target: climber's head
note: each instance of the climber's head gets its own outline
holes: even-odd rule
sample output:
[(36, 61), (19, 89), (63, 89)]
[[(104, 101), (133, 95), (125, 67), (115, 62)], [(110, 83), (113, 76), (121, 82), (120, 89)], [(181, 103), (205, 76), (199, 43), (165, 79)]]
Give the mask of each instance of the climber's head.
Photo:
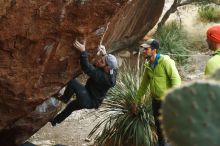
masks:
[(111, 54), (110, 54), (103, 56), (103, 57), (96, 61), (96, 66), (103, 69), (105, 71), (110, 73), (111, 75), (113, 72), (113, 70), (117, 68), (117, 60), (115, 56)]

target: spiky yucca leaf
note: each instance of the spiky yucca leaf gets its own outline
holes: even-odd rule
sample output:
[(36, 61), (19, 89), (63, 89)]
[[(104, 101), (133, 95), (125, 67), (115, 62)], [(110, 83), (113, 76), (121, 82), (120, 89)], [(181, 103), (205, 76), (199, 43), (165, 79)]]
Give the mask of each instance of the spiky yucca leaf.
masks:
[(160, 42), (160, 46), (159, 53), (165, 54), (169, 54), (177, 63), (181, 63), (182, 64), (187, 63), (188, 59), (186, 56), (182, 56), (178, 55), (178, 56), (172, 54), (175, 54), (188, 55), (190, 52), (187, 45), (188, 45), (186, 32), (178, 22), (174, 21), (171, 22), (163, 26), (158, 29), (155, 35), (155, 38)]
[[(112, 145), (116, 146), (120, 146), (124, 145), (129, 146), (129, 145), (144, 146), (152, 146), (155, 141), (155, 135), (154, 120), (152, 115), (151, 106), (151, 102), (148, 95), (144, 98), (140, 99), (135, 98), (137, 91), (139, 87), (140, 80), (143, 72), (136, 69), (131, 69), (130, 67), (126, 67), (119, 73), (119, 77), (116, 86), (111, 90), (110, 90), (104, 103), (103, 109), (99, 112), (106, 114), (106, 118), (99, 122), (90, 133), (89, 136), (96, 134), (95, 141), (98, 146)], [(100, 131), (98, 130), (103, 129)]]

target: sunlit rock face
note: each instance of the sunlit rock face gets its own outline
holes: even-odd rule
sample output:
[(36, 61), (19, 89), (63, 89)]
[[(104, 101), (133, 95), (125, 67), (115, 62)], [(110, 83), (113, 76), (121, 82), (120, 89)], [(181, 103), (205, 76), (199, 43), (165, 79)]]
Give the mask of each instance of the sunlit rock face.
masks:
[[(140, 0), (53, 0), (1, 0), (0, 3), (0, 116), (0, 145), (9, 146), (18, 145), (22, 143), (49, 121), (57, 112), (60, 106), (59, 103), (43, 112), (37, 107), (47, 101), (50, 97), (61, 89), (67, 82), (81, 73), (79, 62), (79, 52), (74, 48), (72, 44), (75, 39), (87, 38), (87, 42), (86, 46), (91, 60), (96, 58), (97, 48), (104, 33), (103, 43), (110, 47), (115, 43), (119, 42), (125, 38), (132, 37), (132, 33), (137, 34), (137, 33), (149, 30), (154, 26), (161, 14), (164, 4), (164, 0), (156, 0), (153, 2), (146, 0), (140, 6)], [(131, 43), (137, 41), (137, 38), (129, 40)], [(133, 22), (129, 16), (133, 12), (135, 13), (130, 17), (134, 17)], [(120, 29), (126, 27), (127, 31)], [(138, 7), (142, 7), (141, 11)], [(120, 32), (120, 35), (115, 35)], [(156, 11), (154, 8), (158, 8)]]

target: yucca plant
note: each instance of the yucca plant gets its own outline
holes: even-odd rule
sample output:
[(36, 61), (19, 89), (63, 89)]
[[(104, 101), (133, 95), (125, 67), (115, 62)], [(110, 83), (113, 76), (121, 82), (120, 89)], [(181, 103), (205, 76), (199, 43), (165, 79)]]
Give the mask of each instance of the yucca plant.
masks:
[(213, 6), (207, 5), (209, 6), (202, 6), (198, 9), (198, 13), (201, 20), (204, 21), (212, 22), (216, 22), (220, 21), (220, 12), (219, 8)]
[[(155, 38), (160, 41), (160, 46), (159, 53), (166, 54), (170, 55), (177, 63), (181, 63), (182, 64), (187, 63), (188, 59), (188, 57), (183, 55), (188, 55), (190, 52), (191, 51), (186, 48), (188, 48), (187, 44), (188, 46), (186, 31), (183, 30), (182, 26), (178, 22), (174, 21), (171, 22), (166, 24), (166, 25), (159, 27), (155, 35)], [(182, 55), (184, 56), (181, 56)]]
[(135, 98), (141, 77), (142, 72), (137, 69), (130, 69), (132, 68), (127, 66), (119, 73), (119, 77), (116, 86), (108, 93), (107, 98), (104, 102), (103, 108), (100, 112), (105, 115), (103, 120), (98, 123), (90, 133), (89, 136), (90, 137), (95, 134), (95, 144), (98, 146), (153, 146), (156, 140), (156, 136), (154, 124), (154, 120), (152, 115), (151, 106), (151, 101), (147, 92), (146, 96), (140, 99)]

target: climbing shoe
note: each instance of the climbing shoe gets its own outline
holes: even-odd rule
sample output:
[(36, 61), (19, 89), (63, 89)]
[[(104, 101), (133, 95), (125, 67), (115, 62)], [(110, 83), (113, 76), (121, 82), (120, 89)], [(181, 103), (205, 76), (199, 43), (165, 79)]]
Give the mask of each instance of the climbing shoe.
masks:
[(50, 122), (53, 127), (56, 126), (57, 123), (55, 122), (57, 121), (51, 120)]

